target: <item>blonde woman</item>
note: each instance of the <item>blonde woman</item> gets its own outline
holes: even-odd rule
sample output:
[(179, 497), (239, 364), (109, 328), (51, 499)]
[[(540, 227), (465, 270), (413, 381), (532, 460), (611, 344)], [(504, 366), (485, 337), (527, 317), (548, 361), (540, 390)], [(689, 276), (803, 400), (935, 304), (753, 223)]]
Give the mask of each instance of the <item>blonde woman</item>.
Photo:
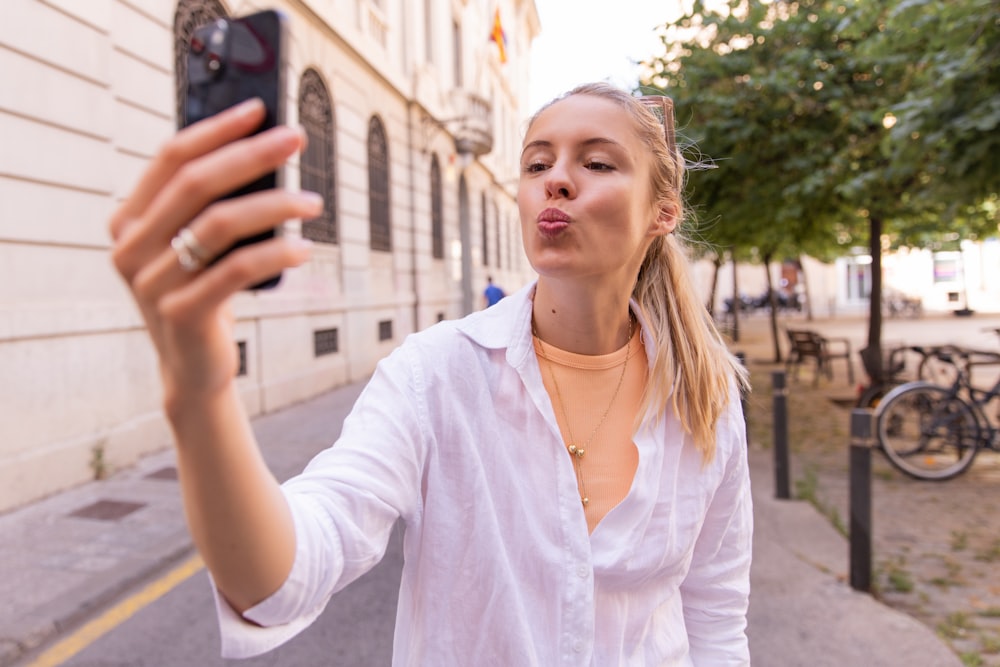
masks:
[(746, 377), (721, 341), (687, 279), (687, 261), (676, 232), (682, 221), (683, 161), (658, 118), (633, 96), (604, 84), (579, 87), (544, 107), (531, 121), (524, 141), (518, 198), (525, 249), (538, 281), (483, 311), (415, 333), (379, 365), (332, 446), (318, 455), (301, 474), (280, 487), (264, 465), (234, 386), (235, 362), (226, 304), (235, 291), (308, 259), (308, 248), (285, 238), (243, 249), (209, 265), (182, 266), (170, 240), (182, 234), (207, 256), (287, 218), (316, 215), (315, 197), (277, 192), (212, 204), (214, 198), (280, 164), (302, 146), (300, 136), (286, 128), (243, 139), (261, 119), (260, 105), (250, 103), (183, 131), (165, 147), (111, 223), (116, 265), (133, 290), (160, 357), (167, 415), (174, 429), (185, 505), (192, 534), (213, 576), (225, 656), (250, 656), (276, 647), (314, 621), (335, 593), (379, 562), (396, 521), (403, 521), (405, 555), (394, 643), (394, 665), (748, 665), (746, 633), (752, 523), (744, 425), (738, 396)]

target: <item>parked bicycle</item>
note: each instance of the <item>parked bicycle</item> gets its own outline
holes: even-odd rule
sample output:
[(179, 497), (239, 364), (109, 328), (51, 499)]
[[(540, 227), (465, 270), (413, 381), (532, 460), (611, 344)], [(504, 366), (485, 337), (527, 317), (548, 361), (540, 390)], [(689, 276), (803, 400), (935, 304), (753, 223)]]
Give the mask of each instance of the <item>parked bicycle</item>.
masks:
[(911, 318), (920, 318), (923, 314), (923, 307), (922, 300), (918, 297), (909, 295), (899, 290), (888, 289), (884, 289), (882, 297), (883, 301), (883, 311), (889, 318), (898, 318), (902, 317)]
[[(957, 380), (958, 366), (966, 366), (971, 380), (973, 368), (996, 365), (996, 355), (999, 351), (982, 351), (951, 344), (937, 345), (898, 345), (883, 352), (882, 381), (858, 386), (858, 397), (854, 407), (860, 408), (875, 409), (887, 393), (899, 385), (915, 380), (922, 380), (949, 387)], [(985, 333), (994, 332), (1000, 339), (1000, 327), (991, 326), (981, 330)], [(866, 371), (871, 378), (871, 371), (866, 367)]]
[(931, 355), (955, 377), (949, 386), (921, 380), (904, 383), (889, 391), (878, 404), (874, 414), (877, 442), (892, 465), (904, 473), (917, 479), (938, 481), (952, 478), (967, 470), (981, 450), (988, 449), (1000, 452), (1000, 411), (992, 415), (990, 405), (996, 399), (1000, 409), (1000, 376), (989, 390), (974, 386), (971, 380), (972, 367), (1000, 364), (1000, 353), (949, 346), (950, 350)]
[(956, 366), (968, 364), (968, 360), (963, 354), (963, 349), (951, 344), (929, 346), (915, 345), (893, 347), (887, 354), (883, 363), (883, 381), (870, 383), (860, 387), (855, 407), (874, 409), (891, 390), (900, 385), (917, 380), (924, 380), (935, 384), (948, 385), (953, 383), (957, 374)]

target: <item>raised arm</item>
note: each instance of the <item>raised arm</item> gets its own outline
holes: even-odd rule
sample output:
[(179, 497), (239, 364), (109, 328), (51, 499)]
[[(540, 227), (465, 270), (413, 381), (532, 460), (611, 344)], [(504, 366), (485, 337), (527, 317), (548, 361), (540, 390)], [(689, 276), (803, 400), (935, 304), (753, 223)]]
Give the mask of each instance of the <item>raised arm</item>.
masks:
[(301, 132), (283, 126), (246, 138), (264, 119), (264, 106), (255, 99), (181, 131), (164, 145), (110, 221), (114, 264), (130, 288), (156, 348), (164, 392), (164, 407), (175, 436), (180, 480), (188, 523), (196, 544), (223, 595), (240, 612), (277, 590), (291, 569), (296, 540), (289, 510), (277, 483), (263, 461), (234, 384), (238, 363), (228, 302), (236, 292), (308, 259), (308, 245), (298, 240), (283, 237), (239, 249), (210, 266), (184, 268), (170, 242), (184, 227), (191, 230), (209, 260), (241, 238), (270, 229), (286, 219), (317, 216), (323, 204), (317, 195), (273, 190), (213, 203), (218, 197), (278, 167), (305, 144)]

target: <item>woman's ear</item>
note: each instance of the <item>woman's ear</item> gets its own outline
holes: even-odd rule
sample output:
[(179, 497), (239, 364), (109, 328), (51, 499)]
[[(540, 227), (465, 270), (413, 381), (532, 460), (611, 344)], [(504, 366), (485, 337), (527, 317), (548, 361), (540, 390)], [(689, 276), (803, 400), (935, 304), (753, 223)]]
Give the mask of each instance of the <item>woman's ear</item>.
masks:
[(651, 229), (651, 233), (656, 236), (660, 236), (669, 234), (673, 232), (678, 224), (677, 213), (677, 206), (671, 202), (663, 202), (659, 207), (659, 211), (656, 219)]

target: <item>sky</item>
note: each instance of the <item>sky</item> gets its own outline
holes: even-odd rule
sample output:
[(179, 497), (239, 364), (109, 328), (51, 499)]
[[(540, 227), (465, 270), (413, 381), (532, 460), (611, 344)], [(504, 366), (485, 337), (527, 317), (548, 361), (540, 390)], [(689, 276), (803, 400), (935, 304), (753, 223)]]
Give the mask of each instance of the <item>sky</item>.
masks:
[(543, 29), (533, 42), (529, 106), (531, 111), (578, 84), (594, 81), (607, 81), (630, 89), (637, 83), (638, 71), (632, 60), (646, 59), (662, 52), (662, 45), (654, 29), (676, 16), (676, 0), (534, 0)]

